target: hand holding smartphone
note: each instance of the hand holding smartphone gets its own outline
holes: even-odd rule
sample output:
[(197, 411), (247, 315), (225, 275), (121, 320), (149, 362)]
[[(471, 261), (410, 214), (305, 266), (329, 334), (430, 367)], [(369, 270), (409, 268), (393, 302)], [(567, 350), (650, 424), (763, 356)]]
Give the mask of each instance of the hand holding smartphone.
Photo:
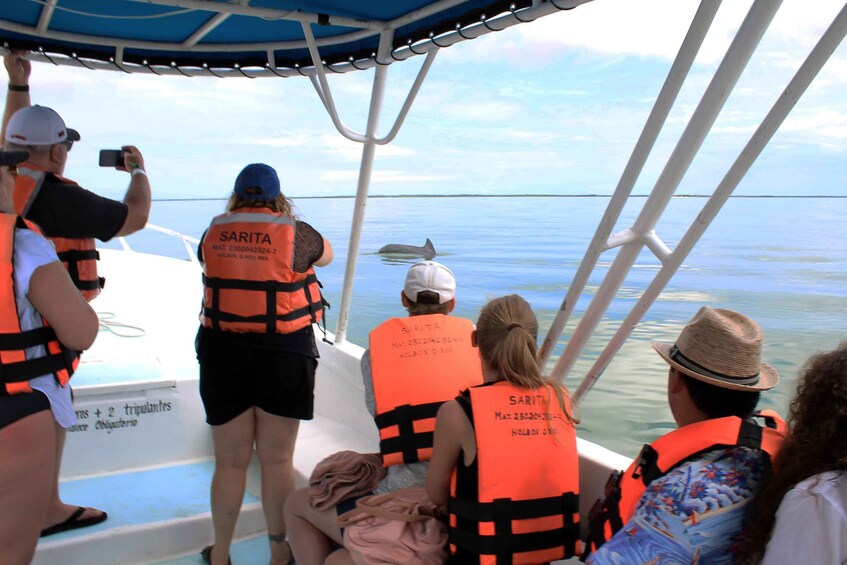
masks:
[(124, 167), (124, 151), (120, 149), (115, 150), (105, 149), (100, 151), (99, 156), (99, 166), (104, 167)]

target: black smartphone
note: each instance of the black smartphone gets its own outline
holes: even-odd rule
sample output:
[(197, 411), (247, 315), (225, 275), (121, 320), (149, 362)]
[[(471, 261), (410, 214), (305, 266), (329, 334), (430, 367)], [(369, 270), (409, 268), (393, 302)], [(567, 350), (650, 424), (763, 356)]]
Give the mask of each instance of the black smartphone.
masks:
[(120, 149), (116, 150), (105, 149), (100, 151), (99, 156), (99, 166), (104, 167), (116, 167), (124, 165), (124, 156), (125, 152)]

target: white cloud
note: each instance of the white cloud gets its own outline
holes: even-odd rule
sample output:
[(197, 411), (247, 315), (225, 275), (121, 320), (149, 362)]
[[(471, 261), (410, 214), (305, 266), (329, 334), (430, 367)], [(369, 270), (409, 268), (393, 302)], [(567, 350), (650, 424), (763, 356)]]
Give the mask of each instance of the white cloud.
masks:
[[(613, 189), (698, 5), (697, 0), (597, 0), (574, 9), (442, 50), (395, 143), (377, 148), (373, 178), (383, 192), (441, 192), (600, 191)], [(286, 183), (297, 194), (353, 194), (363, 147), (339, 136), (307, 79), (194, 79), (86, 71), (37, 64), (33, 76), (33, 101), (55, 107), (84, 137), (71, 159), (71, 175), (88, 186), (114, 186), (116, 176), (93, 167), (97, 149), (133, 141), (145, 152), (157, 196), (224, 194), (242, 164), (261, 160), (285, 171)], [(704, 151), (737, 153), (839, 7), (838, 0), (785, 0), (762, 45), (716, 123), (718, 142), (704, 145)], [(789, 147), (799, 168), (813, 162), (817, 173), (838, 165), (820, 156), (838, 157), (845, 149), (847, 110), (843, 94), (847, 81), (847, 46), (842, 46), (775, 137), (773, 151)], [(751, 0), (725, 0), (698, 62), (686, 83), (644, 173), (661, 167), (694, 109), (732, 35), (751, 5)], [(365, 129), (373, 71), (329, 77), (341, 120), (357, 132)], [(379, 131), (383, 136), (390, 127), (424, 58), (391, 66)], [(117, 190), (122, 195), (126, 185), (122, 176)]]
[[(338, 135), (322, 135), (320, 138), (320, 143), (315, 143), (312, 147), (312, 149), (326, 155), (333, 160), (339, 160), (345, 162), (358, 163), (361, 159), (363, 147), (361, 143), (351, 141)], [(390, 158), (411, 156), (415, 154), (414, 150), (408, 147), (401, 145), (390, 144), (377, 146), (375, 154), (375, 159), (380, 160)]]
[[(416, 174), (400, 170), (374, 170), (371, 179), (373, 183), (401, 183), (422, 183), (426, 182), (431, 183), (445, 183), (451, 181), (450, 177), (445, 175), (427, 174)], [(350, 169), (346, 170), (333, 170), (321, 172), (320, 180), (329, 181), (356, 181), (360, 172), (356, 169)]]

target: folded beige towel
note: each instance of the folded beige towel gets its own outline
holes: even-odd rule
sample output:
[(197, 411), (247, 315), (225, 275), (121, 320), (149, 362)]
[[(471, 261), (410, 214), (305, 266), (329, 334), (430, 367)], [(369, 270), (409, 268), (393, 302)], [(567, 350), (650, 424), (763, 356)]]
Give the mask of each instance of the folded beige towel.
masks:
[(325, 510), (333, 507), (339, 502), (346, 499), (371, 493), (385, 476), (386, 471), (381, 462), (380, 454), (364, 454), (352, 451), (341, 451), (327, 457), (316, 466), (310, 478), (309, 492), (312, 506), (317, 510)]

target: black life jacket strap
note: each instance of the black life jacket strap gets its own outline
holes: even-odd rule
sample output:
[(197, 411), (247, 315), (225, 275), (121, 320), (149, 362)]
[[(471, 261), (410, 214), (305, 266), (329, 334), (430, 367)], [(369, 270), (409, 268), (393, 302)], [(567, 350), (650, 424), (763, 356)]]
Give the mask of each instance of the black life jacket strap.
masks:
[[(322, 340), (326, 343), (333, 345), (333, 342), (327, 338), (328, 333), (326, 327), (326, 321), (327, 315), (326, 310), (331, 307), (330, 303), (326, 300), (322, 292), (323, 286), (314, 272), (307, 274), (306, 283), (304, 289), (306, 293), (306, 299), (310, 307), (313, 325), (317, 320), (317, 313), (321, 311), (321, 325), (319, 325), (323, 335)], [(312, 301), (311, 294), (308, 289), (312, 283), (318, 285), (319, 302)]]
[(99, 252), (96, 250), (68, 250), (57, 253), (59, 260), (67, 263), (67, 270), (72, 281), (79, 290), (88, 291), (101, 290), (105, 285), (105, 278), (99, 277), (95, 280), (83, 280), (80, 276), (78, 262), (86, 260), (100, 260)]
[(208, 277), (204, 274), (202, 278), (203, 285), (207, 288), (216, 289), (256, 291), (266, 292), (270, 290), (276, 292), (295, 292), (301, 290), (306, 284), (305, 280), (295, 282), (265, 281), (256, 281), (232, 279), (227, 279), (215, 277)]
[[(254, 281), (208, 277), (204, 274), (202, 278), (204, 286), (212, 291), (212, 303), (210, 307), (203, 307), (203, 315), (210, 320), (213, 328), (220, 330), (220, 322), (265, 323), (267, 333), (275, 333), (277, 321), (292, 321), (308, 315), (312, 322), (316, 321), (315, 306), (310, 300), (306, 306), (284, 314), (276, 315), (277, 298), (276, 293), (281, 292), (291, 293), (305, 289), (308, 298), (308, 290), (307, 285), (310, 278), (295, 282), (263, 281)], [(264, 314), (249, 316), (244, 316), (220, 310), (220, 293), (222, 289), (231, 290), (240, 290), (264, 292), (266, 297), (266, 306)]]
[(382, 429), (392, 426), (398, 426), (398, 435), (394, 437), (380, 440), (380, 454), (402, 453), (404, 463), (419, 462), (418, 449), (433, 448), (434, 432), (416, 432), (414, 428), (414, 421), (434, 418), (443, 402), (435, 402), (418, 405), (405, 405), (397, 406), (393, 410), (377, 415), (374, 420), (378, 428)]
[[(214, 307), (216, 302), (214, 298), (216, 293), (213, 290), (213, 307), (203, 309), (204, 316), (211, 319), (214, 327), (216, 323), (223, 322), (262, 323), (273, 329), (271, 333), (276, 331), (276, 321), (292, 321), (301, 318), (309, 313), (309, 308), (305, 307), (280, 315), (273, 315), (261, 314), (249, 316), (243, 316), (228, 312), (224, 312)], [(221, 329), (217, 327), (214, 329)]]
[(100, 260), (99, 252), (95, 249), (89, 250), (78, 250), (72, 249), (57, 253), (58, 257), (61, 261), (72, 262), (76, 262), (86, 260)]
[(416, 420), (430, 419), (435, 418), (439, 409), (444, 401), (414, 405), (407, 404), (399, 406), (392, 410), (377, 415), (374, 419), (378, 429), (382, 429), (393, 426), (405, 426)]
[(573, 493), (566, 493), (562, 495), (544, 498), (527, 500), (497, 499), (492, 502), (479, 502), (451, 497), (448, 504), (450, 514), (454, 514), (458, 517), (481, 522), (495, 522), (500, 519), (509, 520), (523, 520), (563, 514), (572, 515), (579, 512), (578, 495)]
[(595, 502), (588, 514), (588, 538), (583, 553), (580, 557), (580, 561), (586, 561), (591, 552), (597, 550), (607, 541), (605, 528), (606, 522), (610, 525), (613, 535), (623, 528), (623, 523), (620, 511), (620, 503), (621, 495), (620, 482), (624, 473), (620, 471), (613, 471), (605, 484), (604, 495)]
[(14, 351), (45, 344), (49, 342), (57, 339), (54, 328), (47, 326), (42, 327), (17, 333), (0, 334), (0, 351)]
[[(489, 503), (481, 503), (453, 498), (449, 500), (448, 507), (451, 514), (478, 522), (485, 521), (494, 523), (495, 529), (494, 535), (484, 535), (453, 527), (450, 531), (450, 542), (458, 547), (479, 555), (496, 555), (498, 565), (512, 563), (512, 554), (517, 553), (535, 551), (558, 547), (564, 547), (566, 559), (576, 554), (576, 544), (579, 538), (579, 523), (573, 519), (579, 508), (578, 495), (571, 493), (566, 493), (560, 496), (524, 501), (516, 501), (509, 499), (498, 499)], [(512, 533), (512, 521), (544, 517), (546, 516), (563, 516), (563, 527), (537, 532), (518, 534)]]
[(756, 423), (752, 418), (748, 418), (741, 423), (738, 436), (736, 443), (739, 446), (760, 450), (762, 446), (762, 441), (764, 428)]
[[(61, 352), (10, 364), (0, 364), (0, 380), (3, 384), (24, 382), (39, 376), (54, 373), (61, 370), (67, 370), (69, 378), (74, 373), (73, 363), (78, 356), (76, 352), (63, 347)], [(5, 387), (0, 387), (0, 394), (5, 393)]]

